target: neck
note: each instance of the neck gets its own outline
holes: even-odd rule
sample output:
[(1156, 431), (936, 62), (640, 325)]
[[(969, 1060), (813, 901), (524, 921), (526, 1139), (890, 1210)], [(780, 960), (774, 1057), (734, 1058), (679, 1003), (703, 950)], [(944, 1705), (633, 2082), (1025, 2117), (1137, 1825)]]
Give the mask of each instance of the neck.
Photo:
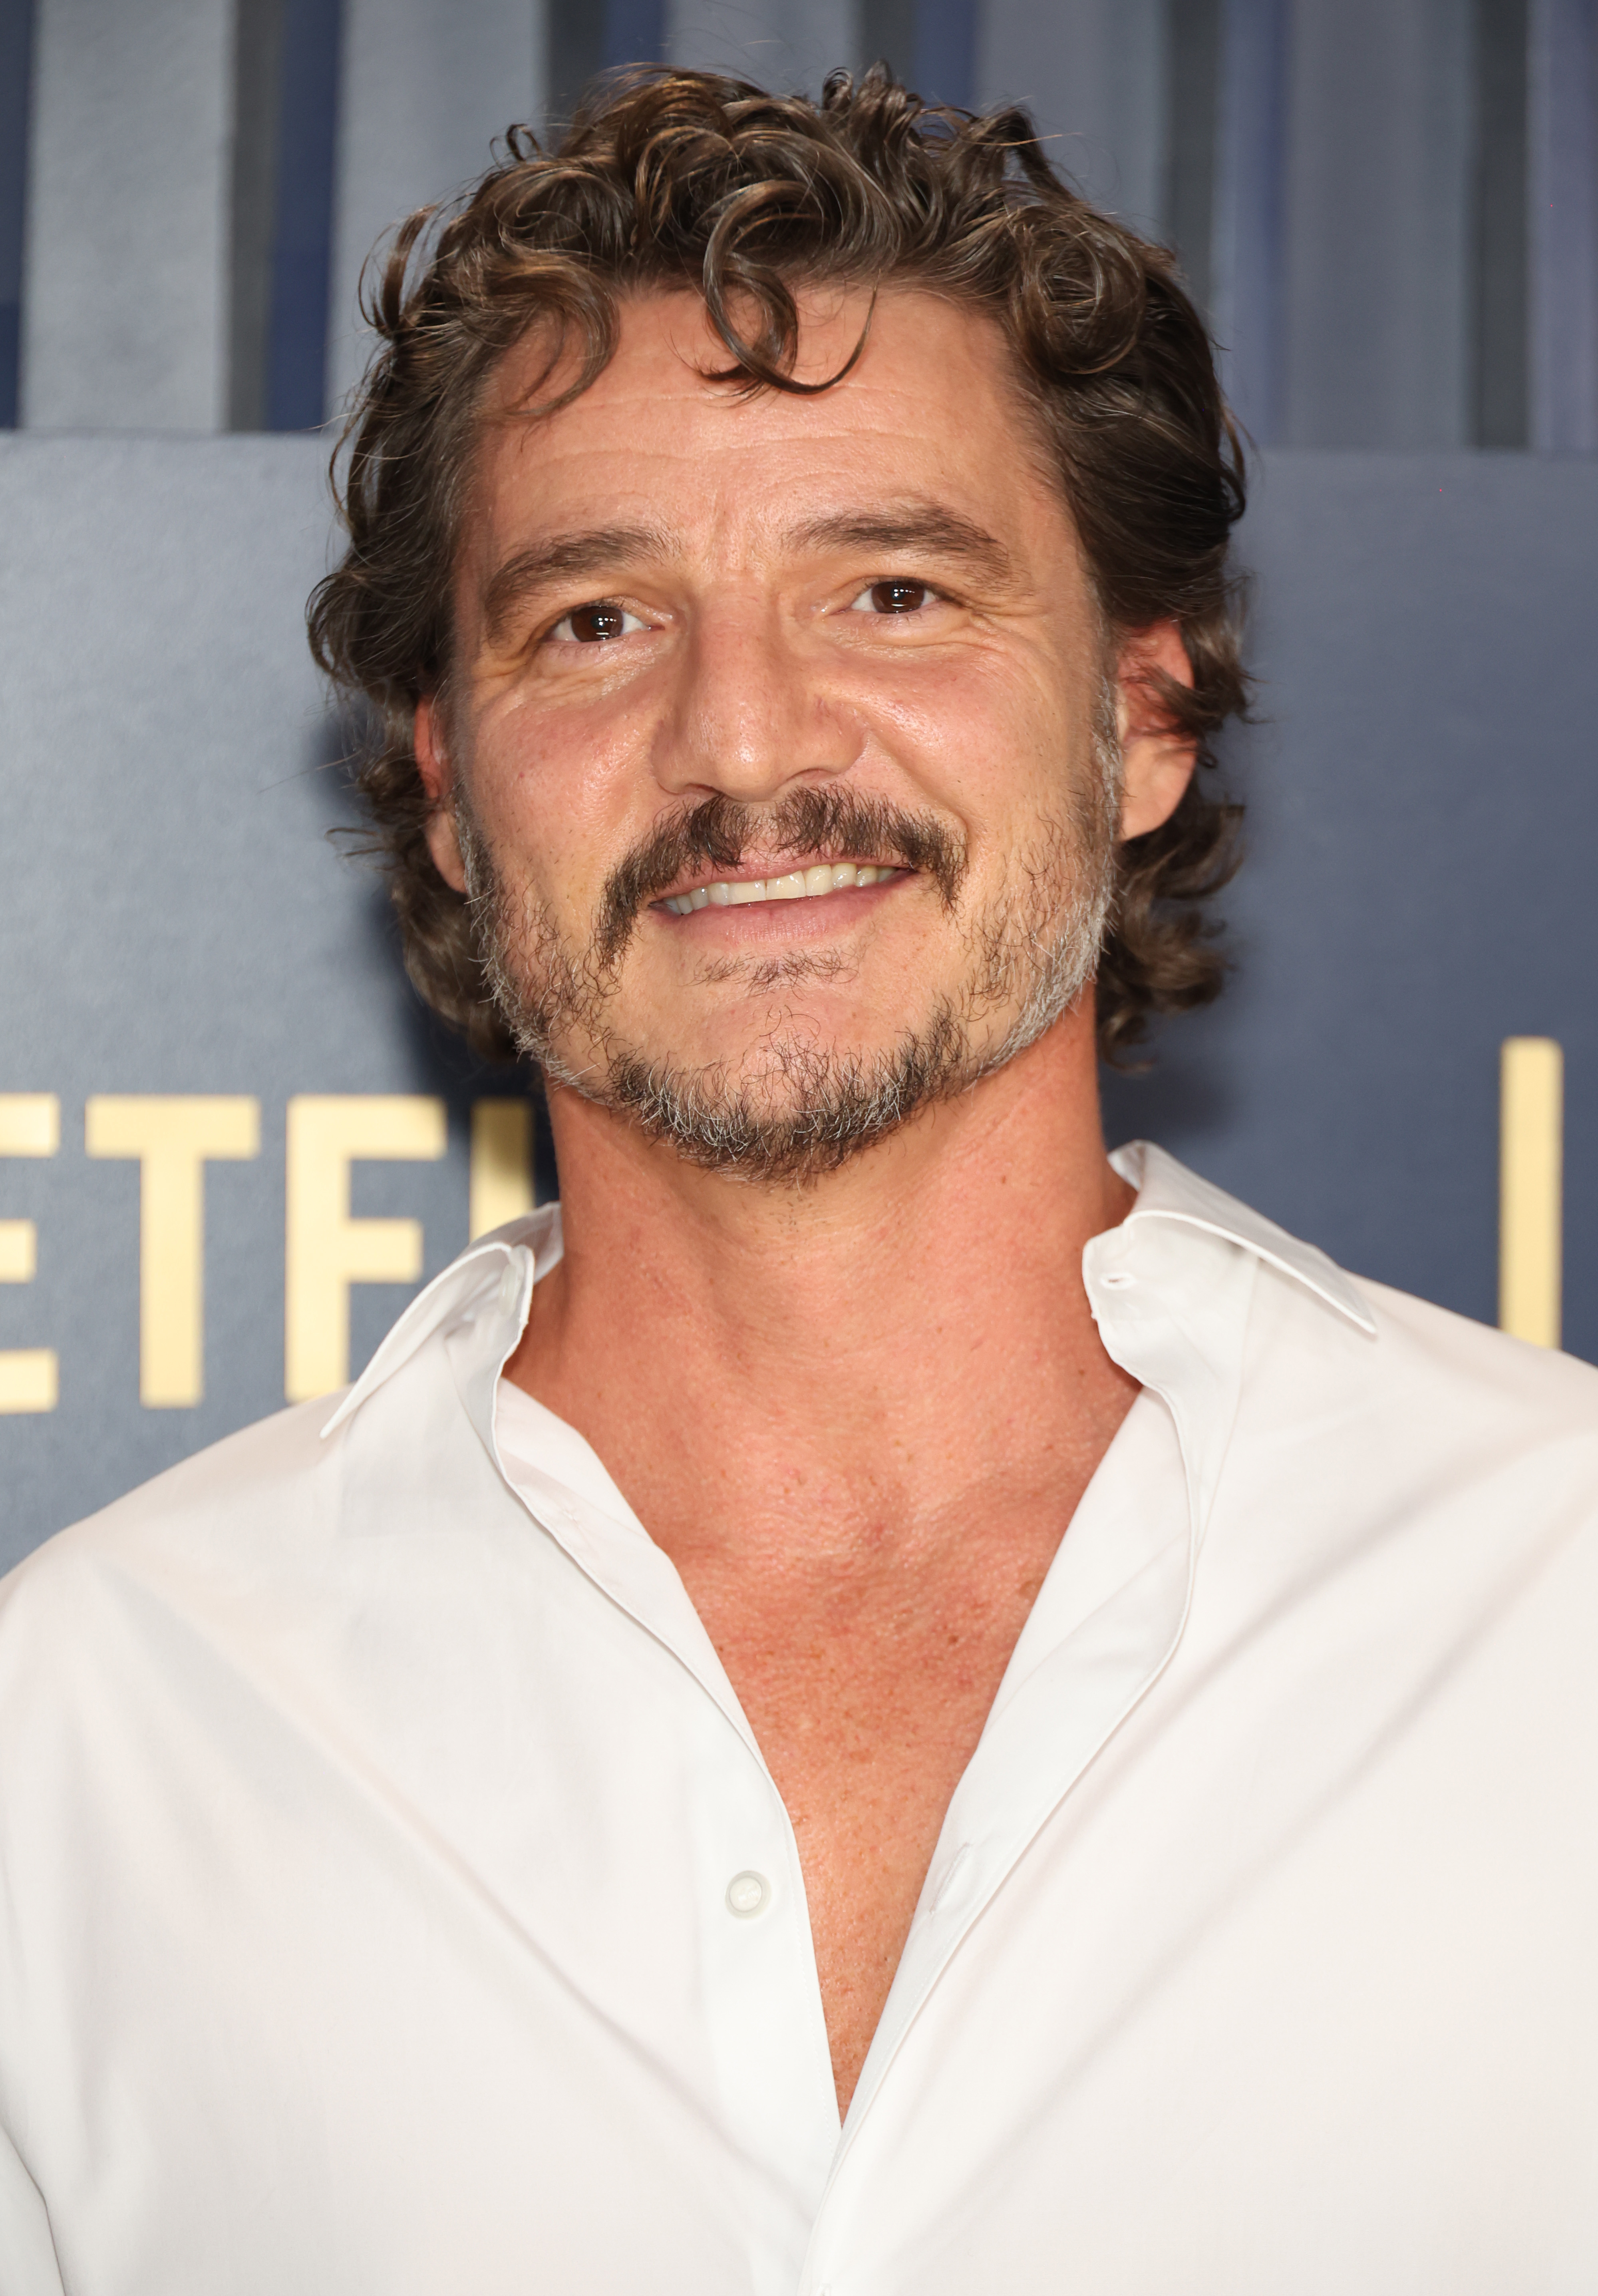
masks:
[(509, 1374), (589, 1438), (629, 1494), (628, 1461), (635, 1487), (676, 1476), (704, 1476), (731, 1499), (745, 1484), (854, 1475), (873, 1491), (871, 1513), (911, 1523), (1004, 1464), (1025, 1482), (1028, 1447), (1054, 1449), (1075, 1406), (1121, 1378), (1102, 1355), (1084, 1295), (1079, 1266), (1085, 1242), (1126, 1216), (1132, 1193), (1107, 1164), (1101, 1133), (1090, 991), (1042, 1041), (956, 1101), (931, 1110), (826, 1177), (799, 1185), (759, 1185), (697, 1168), (611, 1113), (558, 1089), (550, 1103), (562, 1186), (565, 1260), (545, 1283)]

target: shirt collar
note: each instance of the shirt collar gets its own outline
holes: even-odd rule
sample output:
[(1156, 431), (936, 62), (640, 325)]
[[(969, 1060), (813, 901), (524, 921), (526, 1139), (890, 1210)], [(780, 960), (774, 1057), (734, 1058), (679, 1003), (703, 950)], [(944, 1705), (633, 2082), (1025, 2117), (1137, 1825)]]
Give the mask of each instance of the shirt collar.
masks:
[[(525, 1324), (534, 1283), (559, 1262), (563, 1250), (559, 1205), (550, 1203), (479, 1238), (418, 1295), (388, 1333), (362, 1375), (337, 1404), (321, 1432), (329, 1436), (435, 1334), (459, 1335), (455, 1365), (466, 1406), (488, 1447), (493, 1450), (494, 1385)], [(1119, 1270), (1110, 1263), (1137, 1243), (1139, 1223), (1171, 1222), (1213, 1235), (1285, 1275), (1372, 1337), (1377, 1326), (1351, 1280), (1323, 1252), (1291, 1235), (1191, 1171), (1154, 1144), (1138, 1141), (1117, 1149), (1110, 1158), (1114, 1168), (1139, 1193), (1122, 1226), (1092, 1240), (1084, 1254), (1084, 1276), (1102, 1330), (1105, 1278), (1114, 1286)]]
[(1090, 1240), (1083, 1253), (1084, 1287), (1103, 1344), (1113, 1361), (1164, 1399), (1176, 1422), (1185, 1466), (1194, 1540), (1201, 1539), (1216, 1497), (1242, 1394), (1246, 1338), (1258, 1271), (1267, 1266), (1371, 1337), (1377, 1328), (1351, 1282), (1326, 1257), (1225, 1194), (1151, 1144), (1139, 1142), (1117, 1151), (1110, 1161), (1139, 1194), (1124, 1222)]
[(1213, 1234), (1236, 1245), (1300, 1283), (1372, 1337), (1378, 1326), (1350, 1278), (1320, 1250), (1298, 1239), (1190, 1170), (1154, 1144), (1136, 1140), (1113, 1152), (1110, 1160), (1116, 1171), (1139, 1192), (1125, 1226), (1145, 1220), (1176, 1221)]
[[(381, 1343), (361, 1377), (345, 1392), (320, 1432), (329, 1437), (435, 1335), (479, 1341), (466, 1346), (463, 1394), (479, 1431), (492, 1450), (492, 1386), (526, 1324), (534, 1283), (560, 1262), (563, 1250), (560, 1206), (552, 1202), (479, 1237), (413, 1300)], [(483, 1392), (480, 1370), (494, 1357), (489, 1387)]]

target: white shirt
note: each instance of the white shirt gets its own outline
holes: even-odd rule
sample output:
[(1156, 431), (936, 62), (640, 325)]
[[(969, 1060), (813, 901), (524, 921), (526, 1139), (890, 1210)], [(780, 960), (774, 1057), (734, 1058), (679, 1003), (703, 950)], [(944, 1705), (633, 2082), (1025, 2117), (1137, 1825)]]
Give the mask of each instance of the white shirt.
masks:
[(1065, 1536), (950, 1809), (878, 2034), (840, 2133), (795, 1841), (758, 1748), (683, 1586), (582, 1439), (498, 1377), (560, 1238), (550, 1211), (472, 1249), (412, 1306), (342, 1403), (294, 1409), (199, 1456), (39, 1551), (6, 1580), (0, 1606), (0, 2292), (11, 2296), (1588, 2296), (1598, 2283), (1598, 1375), (1340, 1272), (1154, 1151), (1129, 1150), (1136, 1209), (1085, 1253), (1086, 1285), (1108, 1351), (1144, 1385)]

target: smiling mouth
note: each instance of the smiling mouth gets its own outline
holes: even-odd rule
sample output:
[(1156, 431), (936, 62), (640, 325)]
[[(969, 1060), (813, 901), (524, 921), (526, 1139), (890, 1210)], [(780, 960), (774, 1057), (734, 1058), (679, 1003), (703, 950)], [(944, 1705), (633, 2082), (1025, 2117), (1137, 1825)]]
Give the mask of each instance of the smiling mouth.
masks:
[(685, 916), (707, 906), (725, 906), (817, 898), (838, 890), (873, 885), (905, 873), (896, 866), (847, 863), (824, 864), (763, 879), (714, 881), (664, 900), (659, 905), (675, 915)]

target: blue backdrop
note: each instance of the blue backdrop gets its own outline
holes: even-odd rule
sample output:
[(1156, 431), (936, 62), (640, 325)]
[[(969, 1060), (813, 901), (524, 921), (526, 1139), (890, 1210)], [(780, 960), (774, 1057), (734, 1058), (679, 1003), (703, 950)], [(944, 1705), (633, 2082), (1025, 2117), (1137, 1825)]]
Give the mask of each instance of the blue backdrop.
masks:
[[(1588, 879), (1597, 842), (1598, 0), (0, 0), (0, 796), (7, 875), (0, 917), (0, 1564), (147, 1473), (283, 1401), (289, 1104), (307, 1095), (421, 1104), (443, 1154), (356, 1156), (337, 1220), (419, 1222), (422, 1275), (467, 1239), (471, 1111), (527, 1082), (479, 1070), (421, 1010), (401, 976), (381, 890), (327, 838), (349, 813), (300, 618), (330, 545), (323, 418), (335, 411), (364, 355), (354, 297), (361, 257), (406, 205), (469, 179), (509, 119), (558, 111), (586, 72), (630, 54), (717, 62), (783, 84), (884, 52), (944, 98), (1026, 96), (1061, 159), (1098, 197), (1176, 246), (1264, 453), (1241, 548), (1253, 571), (1258, 722), (1228, 744), (1224, 772), (1250, 806), (1250, 859), (1226, 903), (1238, 971), (1219, 1007), (1165, 1032), (1151, 1072), (1107, 1083), (1111, 1133), (1150, 1135), (1354, 1267), (1489, 1320), (1496, 1314), (1499, 1046), (1510, 1036), (1555, 1038), (1565, 1054), (1565, 1344), (1598, 1360), (1598, 923)], [(177, 1319), (188, 1275), (140, 1249), (183, 1227), (143, 1218), (140, 1163), (87, 1152), (85, 1111), (105, 1095), (242, 1102), (258, 1147), (203, 1166), (202, 1342), (190, 1401), (141, 1401), (141, 1298)], [(348, 1354), (357, 1369), (414, 1284), (356, 1282)], [(340, 1230), (399, 1267), (409, 1230)]]

